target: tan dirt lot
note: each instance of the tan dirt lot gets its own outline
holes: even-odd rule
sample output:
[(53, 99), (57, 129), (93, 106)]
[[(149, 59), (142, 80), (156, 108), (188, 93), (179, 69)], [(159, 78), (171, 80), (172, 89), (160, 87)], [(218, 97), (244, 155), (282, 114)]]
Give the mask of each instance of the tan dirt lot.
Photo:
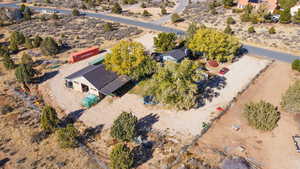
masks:
[[(294, 119), (294, 115), (281, 111), (281, 118), (278, 123), (278, 126), (272, 132), (261, 132), (248, 126), (246, 121), (242, 114), (244, 105), (250, 101), (254, 101), (265, 100), (279, 107), (281, 96), (286, 90), (295, 78), (290, 68), (290, 64), (279, 62), (275, 62), (266, 72), (262, 74), (248, 90), (239, 97), (237, 103), (224, 115), (218, 120), (214, 124), (204, 136), (200, 139), (199, 143), (200, 147), (203, 146), (215, 147), (227, 152), (230, 154), (238, 154), (249, 158), (253, 158), (266, 169), (296, 169), (300, 168), (300, 162), (299, 160), (300, 154), (295, 152), (295, 146), (292, 140), (292, 136), (299, 134), (299, 123), (296, 123)], [(241, 127), (240, 131), (235, 131), (231, 128), (233, 124), (242, 126)], [(241, 146), (245, 148), (245, 152), (237, 151), (237, 146)]]

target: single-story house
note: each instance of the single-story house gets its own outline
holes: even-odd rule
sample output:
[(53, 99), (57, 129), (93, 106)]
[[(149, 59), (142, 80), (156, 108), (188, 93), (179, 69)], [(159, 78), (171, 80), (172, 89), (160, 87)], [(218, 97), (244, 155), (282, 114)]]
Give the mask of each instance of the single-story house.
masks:
[(97, 64), (99, 65), (90, 65), (66, 77), (65, 78), (65, 83), (66, 87), (71, 88), (75, 90), (87, 93), (94, 94), (100, 97), (101, 98), (108, 95), (113, 95), (113, 96), (117, 95), (117, 91), (131, 80), (130, 79), (129, 77), (124, 75), (119, 76), (115, 73), (111, 71), (105, 69), (105, 65), (101, 64)]
[(190, 51), (186, 48), (181, 48), (179, 49), (175, 49), (170, 51), (165, 54), (163, 54), (163, 61), (170, 61), (181, 62), (184, 58), (189, 57), (190, 57)]
[(300, 3), (297, 5), (296, 5), (290, 9), (290, 12), (292, 16), (295, 16), (297, 13), (299, 9), (300, 11)]
[(255, 8), (257, 9), (261, 6), (265, 6), (269, 12), (273, 12), (278, 6), (278, 0), (238, 0), (237, 7), (242, 9), (246, 7), (247, 5), (251, 5)]

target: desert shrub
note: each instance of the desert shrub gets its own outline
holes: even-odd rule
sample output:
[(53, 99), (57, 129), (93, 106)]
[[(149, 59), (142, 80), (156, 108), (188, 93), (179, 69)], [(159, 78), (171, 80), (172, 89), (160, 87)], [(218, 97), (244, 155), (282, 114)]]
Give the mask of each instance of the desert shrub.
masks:
[(276, 34), (276, 31), (274, 27), (272, 27), (268, 30), (269, 34)]
[(12, 112), (14, 109), (9, 105), (3, 105), (5, 106), (1, 106), (0, 109), (0, 114), (6, 114)]
[(291, 65), (292, 69), (297, 71), (300, 72), (300, 60), (298, 59), (297, 59), (293, 61)]
[(119, 14), (122, 13), (122, 9), (119, 3), (114, 3), (114, 4), (111, 10), (112, 10), (112, 14), (113, 13)]
[(248, 33), (255, 33), (256, 32), (253, 26), (250, 26), (248, 29)]
[(298, 80), (292, 85), (291, 85), (282, 97), (281, 101), (281, 105), (284, 110), (288, 112), (295, 113), (299, 113), (300, 111), (300, 81)]
[(232, 17), (228, 17), (226, 22), (228, 23), (226, 24), (235, 24), (236, 22)]
[(59, 53), (59, 47), (55, 40), (54, 39), (50, 37), (46, 37), (42, 42), (40, 46), (40, 48), (43, 54), (47, 56), (51, 56), (56, 54)]
[(231, 29), (230, 25), (227, 25), (225, 29), (224, 28), (224, 33), (229, 34), (233, 34), (233, 30)]
[(132, 113), (124, 112), (123, 111), (113, 123), (110, 133), (113, 138), (124, 141), (129, 141), (133, 139), (136, 135), (137, 131), (136, 127), (137, 121), (138, 121), (136, 115), (135, 117)]
[(167, 11), (165, 7), (161, 7), (161, 15), (166, 15), (167, 13)]
[(280, 113), (278, 112), (276, 107), (271, 104), (264, 101), (259, 101), (261, 102), (255, 103), (251, 102), (251, 103), (245, 105), (244, 112), (245, 115), (248, 121), (249, 125), (257, 129), (268, 131), (274, 129), (277, 125), (277, 121), (278, 121), (280, 117)]
[(57, 133), (58, 137), (58, 141), (60, 146), (63, 148), (73, 148), (78, 146), (77, 138), (79, 134), (78, 130), (72, 125), (74, 124), (69, 124), (64, 128), (60, 128)]
[(105, 23), (103, 26), (104, 32), (109, 32), (113, 30), (112, 24), (110, 23)]
[(122, 143), (115, 145), (112, 150), (110, 154), (110, 161), (111, 159), (110, 167), (113, 169), (128, 169), (132, 168), (133, 162), (134, 162), (132, 153), (130, 149), (124, 144), (120, 144)]
[(171, 15), (171, 21), (174, 23), (182, 21), (182, 18), (176, 13), (175, 13)]
[(80, 16), (80, 11), (77, 9), (73, 9), (72, 11), (72, 15), (75, 16)]
[(147, 7), (145, 3), (144, 2), (139, 6), (142, 8), (146, 8)]
[(142, 14), (144, 17), (148, 17), (152, 15), (151, 13), (146, 10), (144, 10)]

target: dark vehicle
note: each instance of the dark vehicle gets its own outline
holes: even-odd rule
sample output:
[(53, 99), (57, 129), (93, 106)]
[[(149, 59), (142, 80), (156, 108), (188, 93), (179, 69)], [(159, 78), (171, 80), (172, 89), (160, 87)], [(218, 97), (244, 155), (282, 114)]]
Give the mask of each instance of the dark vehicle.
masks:
[(157, 52), (153, 52), (151, 55), (152, 58), (157, 62), (163, 62), (163, 55), (162, 54)]
[(228, 68), (224, 67), (218, 72), (222, 75), (226, 74), (229, 70)]

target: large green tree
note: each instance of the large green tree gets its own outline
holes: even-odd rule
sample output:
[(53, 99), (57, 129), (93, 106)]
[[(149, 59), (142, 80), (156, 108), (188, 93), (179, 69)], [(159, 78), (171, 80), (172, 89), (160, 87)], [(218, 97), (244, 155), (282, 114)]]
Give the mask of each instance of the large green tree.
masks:
[(279, 0), (279, 4), (281, 8), (286, 9), (290, 8), (296, 5), (298, 1), (299, 0)]
[(42, 111), (40, 122), (41, 124), (41, 128), (46, 131), (49, 132), (54, 132), (58, 126), (59, 120), (57, 116), (57, 114), (54, 108), (53, 108), (49, 106), (45, 106)]
[(113, 169), (128, 169), (132, 168), (134, 161), (133, 155), (130, 149), (130, 148), (127, 147), (126, 144), (120, 143), (114, 146), (110, 154), (110, 162), (111, 160), (110, 167)]
[(162, 32), (164, 33), (159, 33), (157, 37), (154, 37), (154, 42), (155, 50), (159, 52), (165, 52), (173, 49), (174, 47), (175, 49), (176, 44), (176, 40), (177, 38), (175, 33), (166, 33)]
[(51, 56), (57, 54), (58, 54), (59, 50), (59, 46), (58, 45), (54, 39), (50, 37), (46, 37), (42, 42), (40, 46), (40, 48), (43, 54), (47, 56)]
[(180, 109), (185, 109), (183, 110), (189, 109), (195, 106), (199, 97), (198, 87), (195, 82), (197, 82), (202, 79), (201, 72), (198, 68), (201, 66), (200, 63), (186, 59), (179, 64), (172, 62), (166, 62), (165, 66), (160, 66), (157, 72), (154, 74), (145, 87), (146, 87), (146, 91), (145, 95), (154, 96), (154, 100), (158, 102), (169, 106), (173, 108)]
[(143, 45), (141, 43), (130, 41), (126, 41), (122, 40), (111, 49), (111, 53), (108, 53), (105, 58), (104, 63), (105, 64), (107, 69), (115, 72), (121, 75), (127, 75), (134, 79), (138, 80), (139, 79), (154, 72), (156, 63), (150, 58), (150, 56), (145, 53), (145, 49)]
[(287, 24), (291, 22), (291, 17), (290, 10), (291, 9), (287, 8), (282, 11), (279, 19), (280, 23), (285, 24)]
[(15, 31), (11, 33), (10, 38), (10, 43), (14, 43), (14, 42), (18, 45), (24, 44), (25, 42), (25, 35), (24, 37), (23, 33), (16, 31)]
[(231, 35), (221, 32), (218, 31), (214, 29), (204, 28), (200, 28), (196, 33), (193, 38), (189, 43), (188, 46), (192, 51), (197, 52), (203, 52), (205, 57), (210, 60), (224, 61), (228, 61), (232, 59), (236, 54), (241, 46), (239, 40)]
[(34, 76), (35, 72), (35, 71), (30, 64), (21, 64), (16, 68), (15, 72), (15, 76), (17, 80), (18, 81), (22, 83), (25, 89), (28, 89), (27, 84), (31, 82)]
[(136, 116), (135, 116), (131, 113), (126, 112), (122, 112), (114, 122), (111, 128), (111, 129), (110, 133), (112, 137), (122, 141), (129, 141), (133, 139), (136, 136), (137, 132), (137, 127), (136, 129), (137, 121), (138, 121)]
[(186, 39), (187, 41), (191, 40), (196, 32), (199, 28), (197, 24), (195, 22), (191, 22), (193, 23), (189, 24), (189, 26), (186, 32)]
[(2, 60), (4, 67), (8, 70), (14, 69), (16, 66), (10, 55), (7, 53), (6, 53), (2, 55)]

